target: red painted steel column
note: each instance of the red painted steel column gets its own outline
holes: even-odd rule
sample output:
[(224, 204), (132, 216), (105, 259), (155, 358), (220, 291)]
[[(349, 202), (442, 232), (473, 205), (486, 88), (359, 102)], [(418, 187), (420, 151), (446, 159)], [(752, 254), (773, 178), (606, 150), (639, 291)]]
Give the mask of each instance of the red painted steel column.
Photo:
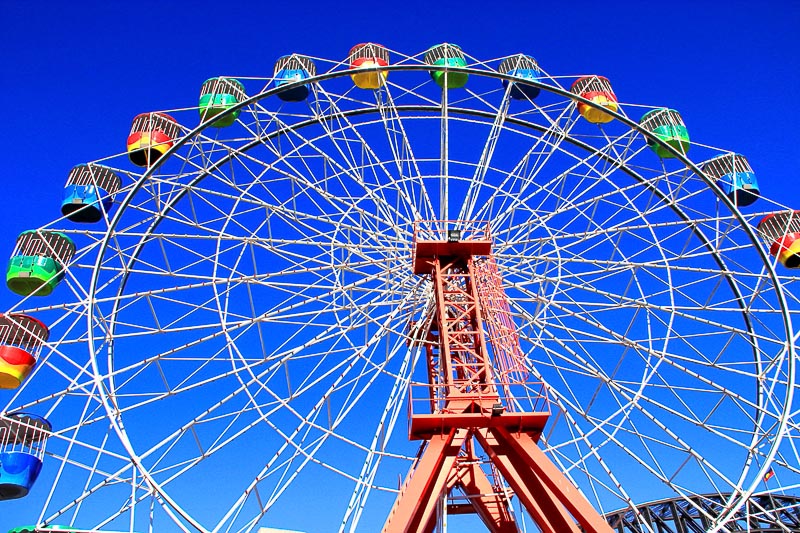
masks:
[[(538, 446), (537, 439), (549, 415), (545, 397), (541, 411), (505, 413), (509, 397), (499, 395), (498, 386), (520, 382), (525, 376), (524, 359), (499, 275), (491, 253), (491, 241), (487, 230), (481, 237), (458, 240), (419, 240), (415, 231), (413, 267), (416, 274), (430, 274), (434, 285), (435, 323), (428, 333), (426, 350), (431, 413), (415, 415), (411, 412), (411, 437), (426, 440), (423, 452), (400, 492), (384, 527), (383, 533), (432, 533), (437, 523), (436, 508), (442, 497), (457, 488), (465, 494), (469, 503), (460, 505), (453, 510), (476, 512), (491, 533), (517, 533), (518, 529), (511, 510), (508, 497), (492, 484), (481, 467), (473, 446), (473, 437), (483, 449), (543, 533), (613, 533), (612, 529)], [(501, 363), (501, 383), (496, 383), (486, 344), (487, 338)], [(492, 324), (487, 332), (484, 328), (484, 319)], [(484, 317), (484, 312), (497, 315)], [(475, 256), (483, 257), (476, 263)]]
[(420, 459), (410, 478), (402, 489), (384, 526), (383, 533), (423, 533), (434, 513), (438, 498), (446, 487), (446, 483), (458, 455), (468, 434), (467, 430), (453, 429), (448, 434), (435, 435), (430, 438)]

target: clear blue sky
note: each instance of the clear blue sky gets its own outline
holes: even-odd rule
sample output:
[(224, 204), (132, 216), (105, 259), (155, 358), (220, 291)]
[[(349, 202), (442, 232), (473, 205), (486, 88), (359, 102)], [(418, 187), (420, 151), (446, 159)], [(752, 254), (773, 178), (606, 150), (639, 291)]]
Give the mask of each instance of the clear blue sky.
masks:
[[(570, 2), (496, 1), (427, 2), (412, 0), (392, 3), (358, 2), (172, 2), (144, 0), (133, 2), (82, 1), (54, 2), (0, 0), (0, 89), (3, 126), (0, 130), (3, 166), (0, 181), (5, 207), (1, 213), (0, 254), (11, 252), (17, 234), (58, 217), (62, 189), (68, 172), (74, 165), (123, 151), (132, 117), (143, 111), (194, 106), (201, 82), (214, 75), (262, 76), (271, 73), (275, 58), (294, 51), (334, 59), (343, 58), (353, 44), (371, 40), (413, 54), (440, 42), (455, 42), (476, 58), (492, 58), (518, 52), (531, 53), (550, 74), (598, 73), (610, 78), (620, 101), (678, 108), (689, 129), (692, 140), (745, 153), (758, 176), (762, 192), (800, 209), (800, 196), (795, 189), (800, 149), (796, 132), (800, 111), (795, 101), (800, 85), (800, 3), (786, 0), (760, 3), (745, 1), (606, 2), (579, 0)], [(0, 503), (0, 533), (27, 520), (11, 516)], [(9, 291), (0, 291), (0, 310), (15, 302)]]
[[(222, 74), (246, 76), (270, 74), (275, 58), (295, 51), (335, 59), (344, 57), (353, 43), (376, 41), (412, 54), (440, 42), (455, 42), (474, 57), (491, 58), (518, 52), (530, 53), (551, 74), (599, 73), (610, 78), (620, 101), (674, 107), (682, 113), (693, 140), (745, 153), (757, 173), (765, 196), (790, 193), (800, 152), (795, 132), (800, 113), (793, 97), (800, 85), (799, 50), (800, 4), (788, 1), (752, 2), (740, 1), (606, 2), (576, 1), (572, 2), (472, 1), (430, 3), (417, 0), (381, 4), (320, 2), (99, 2), (2, 1), (3, 30), (0, 35), (3, 124), (0, 134), (3, 158), (2, 183), (5, 205), (0, 249), (11, 250), (17, 233), (56, 219), (66, 174), (74, 165), (123, 151), (132, 117), (141, 112), (195, 105), (200, 84), (209, 77)], [(9, 294), (1, 295), (0, 303), (8, 302)]]

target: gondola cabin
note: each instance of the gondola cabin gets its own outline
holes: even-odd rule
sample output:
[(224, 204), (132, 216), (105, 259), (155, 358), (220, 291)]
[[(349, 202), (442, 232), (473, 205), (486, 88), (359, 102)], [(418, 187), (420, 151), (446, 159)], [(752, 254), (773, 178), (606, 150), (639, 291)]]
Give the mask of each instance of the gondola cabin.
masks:
[(71, 239), (62, 233), (53, 231), (37, 230), (22, 232), (18, 237), (16, 245), (8, 264), (6, 277), (7, 285), (14, 293), (25, 296), (31, 295), (46, 296), (50, 294), (64, 277), (66, 265), (70, 262), (75, 252), (75, 245)]
[(433, 79), (440, 87), (448, 89), (461, 88), (465, 86), (468, 80), (468, 73), (458, 70), (466, 67), (466, 62), (464, 54), (460, 47), (454, 44), (444, 43), (430, 48), (425, 54), (424, 59), (425, 63), (436, 68), (430, 70), (430, 74)]
[[(247, 96), (243, 85), (236, 79), (220, 77), (215, 77), (205, 81), (201, 87), (199, 102), (199, 111), (201, 122), (211, 120), (245, 100)], [(215, 127), (226, 127), (232, 125), (241, 113), (238, 109), (214, 121), (210, 124)]]
[(280, 99), (287, 102), (300, 102), (307, 99), (310, 92), (310, 88), (309, 84), (295, 84), (316, 75), (316, 68), (314, 62), (310, 58), (296, 54), (284, 56), (279, 58), (274, 67), (274, 71), (275, 87), (287, 87), (276, 94)]
[(100, 221), (105, 214), (109, 212), (113, 204), (114, 195), (120, 190), (121, 180), (111, 169), (100, 165), (91, 164), (76, 166), (70, 171), (64, 192), (61, 208), (62, 215), (66, 216), (70, 221), (81, 223), (92, 223)]
[(164, 113), (151, 112), (138, 115), (134, 118), (127, 142), (127, 152), (132, 163), (138, 166), (147, 167), (153, 164), (172, 147), (180, 132), (180, 127), (175, 119), (169, 115)]
[(747, 206), (753, 204), (761, 195), (756, 177), (746, 158), (740, 154), (724, 154), (701, 164), (702, 171), (710, 178), (716, 181), (718, 185), (733, 203), (738, 206)]
[(0, 314), (0, 389), (16, 389), (26, 379), (34, 367), (43, 343), (47, 341), (49, 334), (48, 328), (40, 321), (30, 316), (16, 313)]
[[(675, 110), (663, 108), (650, 111), (643, 115), (639, 122), (640, 126), (659, 140), (683, 154), (688, 152), (690, 145), (690, 141), (687, 129), (680, 114)], [(657, 155), (662, 158), (674, 158), (673, 154), (661, 144), (647, 137), (646, 142)]]
[[(618, 111), (618, 101), (607, 78), (600, 76), (586, 76), (578, 79), (571, 86), (570, 91), (574, 94), (592, 102), (607, 110), (614, 112)], [(582, 102), (577, 102), (578, 113), (591, 123), (600, 124), (607, 123), (613, 120), (614, 117), (601, 109), (598, 109)]]
[(389, 51), (383, 45), (372, 43), (361, 43), (351, 48), (348, 59), (351, 72), (351, 78), (356, 86), (363, 89), (377, 89), (383, 86), (388, 76), (388, 72), (384, 71), (380, 72), (371, 69), (378, 67), (384, 67), (389, 65)]
[(769, 248), (770, 254), (778, 259), (781, 264), (788, 268), (800, 268), (800, 211), (786, 211), (767, 215), (759, 222), (757, 229)]
[[(28, 525), (24, 526), (19, 526), (15, 528), (9, 530), (8, 533), (41, 533), (41, 529), (34, 525)], [(64, 533), (78, 533), (79, 530), (74, 529), (62, 525), (52, 524), (50, 525), (46, 525), (47, 530), (58, 530)]]
[[(538, 81), (541, 74), (535, 59), (530, 56), (521, 54), (507, 58), (501, 62), (498, 68), (500, 73), (509, 75), (520, 79), (520, 82), (511, 82), (510, 97), (518, 100), (533, 99), (539, 95), (540, 91), (538, 87), (524, 83), (525, 80)], [(509, 84), (509, 80), (503, 80), (503, 87), (508, 88)]]
[(44, 417), (23, 413), (0, 414), (0, 500), (8, 500), (20, 498), (27, 495), (35, 482), (41, 470), (46, 441), (52, 429), (50, 424)]

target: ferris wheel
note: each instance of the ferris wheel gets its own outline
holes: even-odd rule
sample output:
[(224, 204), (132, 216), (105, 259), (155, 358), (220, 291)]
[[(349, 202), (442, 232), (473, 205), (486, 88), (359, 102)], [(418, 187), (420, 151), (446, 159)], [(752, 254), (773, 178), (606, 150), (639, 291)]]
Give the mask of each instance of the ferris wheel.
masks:
[[(714, 532), (734, 530), (753, 495), (797, 493), (800, 479), (794, 399), (797, 278), (790, 271), (800, 262), (800, 215), (762, 192), (746, 156), (698, 143), (676, 109), (627, 103), (603, 75), (550, 75), (527, 54), (480, 60), (447, 43), (412, 56), (371, 43), (355, 46), (343, 61), (292, 54), (278, 59), (273, 73), (262, 78), (220, 76), (203, 83), (196, 107), (142, 113), (133, 119), (125, 152), (78, 164), (67, 176), (60, 218), (19, 236), (5, 278), (20, 300), (0, 318), (0, 513), (33, 530), (247, 532), (269, 527), (295, 531), (379, 531), (396, 509), (444, 418), (426, 418), (445, 411), (443, 371), (432, 362), (444, 352), (444, 323), (456, 320), (446, 309), (448, 281), (430, 270), (433, 256), (464, 257), (475, 270), (475, 302), (489, 364), (481, 379), (495, 389), (494, 412), (460, 414), (520, 420), (516, 432), (535, 434), (534, 445), (600, 516), (627, 509), (642, 532), (654, 529), (639, 506), (654, 500), (681, 496)], [(497, 531), (535, 531), (538, 524), (507, 471), (467, 438), (457, 458), (469, 457), (509, 516)], [(445, 480), (420, 531), (486, 522), (468, 489)], [(543, 414), (545, 423), (525, 427), (525, 413)]]

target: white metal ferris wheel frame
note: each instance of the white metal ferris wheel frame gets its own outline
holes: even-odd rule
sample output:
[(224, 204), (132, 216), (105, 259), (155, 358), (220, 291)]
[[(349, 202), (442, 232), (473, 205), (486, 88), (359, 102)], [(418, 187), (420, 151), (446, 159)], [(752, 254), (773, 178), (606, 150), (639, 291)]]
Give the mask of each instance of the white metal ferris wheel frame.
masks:
[[(759, 256), (774, 287), (782, 310), (783, 324), (791, 340), (793, 329), (781, 281), (753, 230), (743, 216), (713, 181), (685, 156), (647, 132), (621, 113), (605, 110), (593, 102), (577, 96), (563, 89), (540, 82), (524, 80), (492, 71), (468, 67), (460, 70), (468, 74), (530, 85), (567, 99), (571, 99), (613, 115), (615, 119), (649, 139), (660, 144), (687, 168), (699, 176), (731, 212), (748, 236)], [(179, 506), (148, 472), (129, 439), (111, 397), (113, 389), (107, 392), (108, 383), (98, 365), (97, 354), (92, 352), (91, 363), (94, 383), (109, 421), (137, 469), (160, 499), (169, 504), (164, 508), (169, 514), (173, 510), (191, 525), (201, 531), (206, 530)], [(94, 297), (98, 286), (103, 257), (116, 227), (137, 190), (144, 186), (159, 167), (155, 166), (145, 172), (117, 208), (101, 243), (88, 290), (88, 306), (92, 309), (96, 304)], [(720, 519), (721, 524), (738, 510), (737, 502), (741, 502), (756, 490), (759, 481), (767, 471), (789, 423), (791, 412), (786, 408), (779, 419), (779, 429), (763, 464), (751, 484), (733, 496), (727, 514)], [(443, 112), (441, 124), (442, 146), (446, 149), (449, 137), (447, 114), (451, 113), (477, 116), (487, 120), (493, 118), (490, 112), (451, 107), (447, 100), (447, 90), (443, 90), (443, 101), (440, 105), (396, 107), (398, 111)], [(351, 75), (349, 70), (334, 70), (310, 78), (267, 90), (251, 97), (225, 112), (230, 114), (285, 90), (307, 84), (316, 85), (327, 80)], [(737, 297), (745, 323), (752, 333), (747, 308), (724, 260), (711, 243), (698, 230), (694, 234), (702, 240), (723, 272), (729, 272), (726, 277), (731, 289)], [(168, 158), (210, 126), (205, 122), (193, 129), (180, 139), (163, 157)], [(340, 115), (307, 119), (306, 124), (316, 124), (321, 121), (358, 115), (380, 113), (375, 107), (344, 111)], [(795, 344), (787, 341), (787, 383), (795, 383)], [(429, 65), (400, 65), (373, 68), (378, 72), (407, 71), (430, 72)], [(692, 226), (691, 217), (654, 187), (652, 192), (665, 202), (670, 203), (670, 207), (687, 225)], [(593, 147), (572, 137), (565, 131), (565, 140), (595, 156), (610, 158)], [(208, 169), (183, 186), (183, 191), (170, 200), (173, 204), (178, 202), (189, 189), (213, 171), (213, 167)], [(442, 197), (447, 198), (448, 168), (448, 155), (445, 150), (442, 155)], [(95, 336), (95, 329), (92, 324), (93, 316), (91, 312), (87, 314), (88, 346), (95, 346), (101, 343)], [(538, 124), (504, 116), (507, 121), (542, 133), (544, 128)], [(281, 136), (292, 130), (302, 129), (305, 123), (294, 123), (268, 135)], [(794, 389), (789, 385), (783, 401), (787, 407), (792, 405)], [(620, 170), (627, 173), (635, 180), (640, 178), (633, 170), (621, 165)], [(123, 291), (130, 270), (126, 268), (118, 291)], [(140, 248), (129, 255), (130, 265), (137, 261)], [(440, 208), (444, 219), (449, 213), (446, 200)], [(158, 219), (150, 225), (150, 232), (154, 231), (159, 223)], [(263, 142), (259, 135), (252, 141), (254, 145)], [(233, 155), (214, 163), (218, 166)], [(112, 335), (115, 327), (113, 323), (108, 327)], [(140, 242), (141, 247), (146, 243), (146, 235)], [(247, 151), (245, 146), (239, 148), (236, 152)], [(744, 482), (744, 472), (738, 484)], [(161, 214), (169, 211), (169, 206)]]

